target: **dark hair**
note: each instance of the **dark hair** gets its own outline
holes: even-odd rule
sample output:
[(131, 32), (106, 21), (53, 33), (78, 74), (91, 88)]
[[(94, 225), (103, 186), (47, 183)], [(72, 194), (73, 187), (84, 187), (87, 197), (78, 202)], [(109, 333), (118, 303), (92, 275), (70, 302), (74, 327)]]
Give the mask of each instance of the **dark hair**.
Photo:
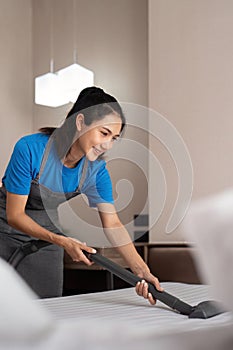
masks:
[(62, 159), (66, 155), (70, 148), (74, 140), (76, 133), (76, 116), (81, 112), (84, 116), (84, 121), (86, 125), (90, 125), (92, 122), (97, 121), (103, 119), (107, 115), (114, 113), (118, 115), (121, 119), (122, 123), (121, 130), (121, 134), (126, 123), (124, 114), (120, 105), (114, 97), (106, 93), (103, 89), (93, 86), (94, 87), (89, 87), (82, 90), (72, 108), (68, 113), (64, 122), (61, 126), (57, 128), (53, 127), (44, 127), (39, 129), (39, 131), (48, 135), (53, 135), (55, 143), (59, 158)]

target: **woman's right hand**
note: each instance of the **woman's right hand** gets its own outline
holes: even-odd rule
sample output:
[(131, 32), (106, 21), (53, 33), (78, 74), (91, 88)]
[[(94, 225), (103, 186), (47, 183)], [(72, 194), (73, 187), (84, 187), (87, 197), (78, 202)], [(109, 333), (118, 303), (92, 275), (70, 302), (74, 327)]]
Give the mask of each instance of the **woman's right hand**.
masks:
[(64, 248), (67, 253), (72, 259), (73, 261), (78, 262), (83, 262), (87, 265), (89, 265), (89, 266), (93, 264), (94, 263), (90, 261), (83, 252), (84, 251), (88, 252), (89, 253), (96, 253), (96, 250), (92, 248), (87, 246), (86, 243), (83, 243), (76, 239), (75, 238), (67, 237), (65, 243)]

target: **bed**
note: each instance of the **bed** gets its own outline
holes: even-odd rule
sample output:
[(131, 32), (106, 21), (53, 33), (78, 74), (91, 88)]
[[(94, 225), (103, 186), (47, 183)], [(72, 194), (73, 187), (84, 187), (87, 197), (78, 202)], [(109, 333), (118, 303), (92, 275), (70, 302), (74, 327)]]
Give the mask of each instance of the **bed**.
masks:
[[(146, 300), (136, 295), (134, 288), (128, 288), (110, 291), (39, 300), (26, 285), (12, 267), (0, 259), (0, 272), (2, 284), (0, 290), (0, 350), (73, 350), (77, 349), (114, 350), (165, 349), (190, 350), (195, 349), (232, 350), (233, 344), (233, 316), (230, 311), (206, 320), (201, 319), (190, 319), (173, 311), (160, 302), (155, 306), (151, 306)], [(177, 296), (188, 303), (195, 305), (201, 301), (211, 298), (209, 287), (204, 285), (194, 285), (168, 282), (162, 284), (166, 291)]]
[[(145, 349), (154, 349), (158, 346), (163, 349), (218, 349), (233, 349), (233, 316), (230, 311), (206, 320), (200, 319), (189, 319), (185, 316), (179, 314), (158, 301), (156, 306), (149, 305), (147, 301), (137, 296), (133, 287), (119, 290), (42, 300), (37, 302), (50, 312), (62, 331), (59, 335), (59, 345), (67, 338), (67, 343), (63, 348), (70, 349)], [(186, 302), (195, 305), (200, 302), (211, 298), (210, 287), (203, 285), (192, 285), (180, 283), (168, 283), (162, 284), (166, 291), (177, 296)], [(65, 333), (63, 327), (69, 328), (69, 333)]]
[[(154, 349), (165, 350), (233, 350), (233, 304), (232, 300), (233, 284), (232, 278), (233, 258), (232, 250), (233, 238), (232, 234), (233, 220), (233, 190), (230, 197), (231, 201), (223, 199), (227, 208), (222, 215), (216, 215), (222, 212), (217, 205), (211, 212), (210, 221), (207, 210), (198, 211), (203, 207), (198, 203), (197, 210), (192, 216), (195, 220), (188, 219), (188, 227), (192, 227), (191, 238), (195, 238), (199, 251), (197, 258), (199, 265), (199, 270), (204, 272), (203, 276), (209, 277), (212, 289), (208, 285), (168, 282), (161, 283), (166, 291), (178, 297), (187, 303), (195, 305), (202, 301), (218, 297), (224, 303), (227, 311), (210, 319), (190, 319), (173, 311), (160, 302), (155, 306), (150, 306), (146, 300), (136, 295), (134, 288), (128, 288), (110, 291), (39, 300), (25, 284), (11, 266), (0, 259), (0, 275), (1, 279), (0, 298), (0, 350), (75, 350), (79, 349), (110, 350), (150, 350)], [(220, 201), (222, 209), (222, 196)], [(212, 198), (210, 202), (213, 208)], [(204, 209), (209, 207), (204, 205)]]

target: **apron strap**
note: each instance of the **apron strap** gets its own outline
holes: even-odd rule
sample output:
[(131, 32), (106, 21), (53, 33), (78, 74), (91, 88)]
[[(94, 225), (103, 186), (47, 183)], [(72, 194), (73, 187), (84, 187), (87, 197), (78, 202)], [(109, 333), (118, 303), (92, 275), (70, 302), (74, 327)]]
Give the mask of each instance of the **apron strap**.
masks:
[(46, 163), (48, 159), (49, 154), (52, 144), (53, 138), (51, 135), (46, 146), (44, 156), (43, 154), (42, 162), (40, 168), (39, 173), (36, 178), (38, 181), (45, 167)]
[(22, 244), (17, 248), (16, 249), (10, 257), (7, 262), (12, 266), (16, 269), (19, 264), (26, 256), (36, 252), (40, 249), (47, 246), (53, 244), (42, 240), (33, 240)]
[(83, 184), (85, 180), (88, 167), (88, 160), (89, 159), (85, 158), (84, 165), (83, 165), (81, 177), (77, 188), (76, 190), (77, 192), (81, 192), (81, 189)]

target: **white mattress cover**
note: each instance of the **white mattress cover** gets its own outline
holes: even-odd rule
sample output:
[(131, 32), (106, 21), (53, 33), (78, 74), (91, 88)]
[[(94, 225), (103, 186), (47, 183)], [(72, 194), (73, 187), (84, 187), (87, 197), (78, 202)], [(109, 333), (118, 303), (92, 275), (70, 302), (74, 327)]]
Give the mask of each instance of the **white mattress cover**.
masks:
[[(178, 314), (160, 302), (155, 306), (151, 306), (148, 301), (136, 295), (134, 288), (126, 289), (65, 297), (40, 300), (34, 301), (50, 311), (54, 320), (52, 329), (42, 338), (26, 344), (17, 344), (11, 343), (0, 346), (0, 349), (9, 350), (87, 350), (152, 350), (156, 349), (163, 350), (233, 350), (233, 314), (228, 312), (209, 319), (190, 319), (186, 316)], [(208, 287), (201, 285), (191, 285), (176, 283), (161, 283), (166, 291), (193, 305), (211, 298)]]
[[(181, 327), (185, 330), (190, 329), (195, 329), (228, 323), (233, 320), (231, 312), (227, 312), (217, 316), (207, 319), (189, 319), (187, 316), (179, 314), (158, 300), (156, 306), (152, 306), (143, 298), (137, 295), (134, 288), (127, 288), (116, 290), (71, 296), (60, 298), (56, 298), (40, 300), (40, 302), (50, 310), (56, 320), (62, 320), (79, 319), (86, 320), (90, 319), (95, 322), (116, 320), (119, 322), (130, 324), (131, 327), (139, 327), (158, 331), (159, 332), (173, 328)], [(166, 282), (161, 284), (167, 292), (174, 295), (190, 305), (197, 305), (199, 302), (212, 299), (209, 286), (203, 285), (196, 285)]]
[[(172, 310), (158, 300), (156, 306), (151, 306), (148, 301), (138, 296), (133, 288), (128, 288), (119, 290), (65, 297), (57, 299), (50, 299), (39, 301), (49, 309), (57, 321), (62, 322), (69, 323), (69, 332), (79, 321), (79, 330), (82, 334), (82, 341), (76, 340), (82, 348), (107, 349), (115, 350), (116, 349), (134, 350), (138, 349), (183, 350), (233, 350), (233, 316), (231, 312), (227, 312), (208, 319), (191, 319)], [(199, 302), (212, 299), (210, 286), (202, 285), (195, 285), (167, 282), (169, 283), (161, 283), (165, 290), (191, 305), (197, 305)], [(72, 350), (71, 342), (67, 349)], [(72, 341), (75, 341), (72, 334)]]

